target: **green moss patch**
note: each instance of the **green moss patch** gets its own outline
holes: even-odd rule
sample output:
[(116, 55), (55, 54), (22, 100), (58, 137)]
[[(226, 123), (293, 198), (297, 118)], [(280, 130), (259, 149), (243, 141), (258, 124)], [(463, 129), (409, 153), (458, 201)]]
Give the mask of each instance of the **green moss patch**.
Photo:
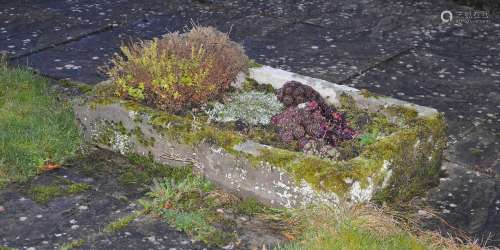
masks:
[(131, 154), (127, 155), (127, 161), (123, 162), (123, 160), (117, 161), (116, 156), (108, 155), (112, 152), (105, 151), (100, 153), (95, 152), (82, 159), (80, 158), (76, 158), (72, 160), (74, 167), (84, 175), (90, 177), (102, 177), (109, 178), (109, 176), (115, 177), (122, 186), (132, 188), (149, 187), (152, 183), (154, 178), (162, 178), (167, 177), (175, 179), (175, 180), (180, 179), (192, 172), (191, 167), (176, 167), (166, 166), (155, 162), (151, 156), (143, 156), (135, 154)]
[[(207, 123), (205, 116), (197, 114), (181, 116), (160, 112), (136, 103), (120, 100), (121, 105), (129, 111), (133, 111), (142, 117), (147, 117), (146, 122), (163, 135), (177, 140), (181, 143), (195, 146), (203, 142), (217, 145), (236, 157), (245, 158), (255, 166), (270, 165), (277, 167), (287, 172), (298, 182), (305, 181), (316, 190), (334, 192), (339, 195), (344, 195), (356, 181), (365, 189), (372, 183), (374, 187), (385, 186), (377, 191), (375, 199), (382, 202), (387, 201), (393, 202), (406, 201), (437, 182), (442, 153), (446, 144), (446, 126), (443, 116), (438, 114), (430, 117), (419, 117), (416, 110), (400, 106), (387, 107), (377, 114), (370, 113), (358, 107), (352, 97), (344, 94), (341, 97), (339, 110), (346, 112), (351, 125), (362, 134), (356, 139), (342, 143), (337, 148), (340, 156), (338, 161), (332, 161), (294, 151), (278, 148), (264, 149), (258, 157), (244, 154), (234, 150), (234, 146), (251, 139), (261, 143), (273, 145), (272, 141), (276, 141), (275, 132), (257, 127), (245, 133), (239, 132), (230, 127)], [(141, 130), (123, 131), (121, 124), (113, 124), (112, 130), (136, 136), (142, 144), (151, 144), (143, 138)], [(288, 144), (285, 148), (294, 147)], [(390, 175), (391, 179), (385, 179)]]
[(112, 233), (123, 230), (126, 227), (134, 220), (138, 217), (138, 214), (134, 213), (120, 218), (114, 221), (113, 221), (107, 225), (106, 226), (104, 230), (105, 233)]
[(232, 231), (223, 230), (233, 223), (225, 219), (223, 215), (216, 211), (217, 209), (225, 206), (223, 199), (218, 199), (218, 193), (213, 184), (202, 177), (190, 174), (179, 180), (166, 178), (154, 184), (151, 191), (148, 195), (152, 200), (146, 204), (146, 208), (152, 212), (160, 216), (178, 229), (187, 233), (196, 239), (204, 242), (210, 245), (223, 246), (234, 240), (236, 235)]
[(79, 82), (63, 79), (64, 80), (59, 80), (58, 83), (62, 86), (68, 88), (76, 89), (85, 94), (90, 93), (93, 89), (93, 87), (87, 84)]
[(74, 240), (70, 242), (66, 243), (61, 246), (60, 250), (68, 250), (78, 248), (84, 245), (85, 243), (85, 241), (81, 239), (77, 240)]
[(36, 202), (40, 204), (46, 204), (56, 198), (64, 196), (77, 194), (82, 193), (89, 191), (92, 187), (90, 185), (83, 183), (77, 183), (61, 178), (59, 178), (52, 183), (47, 185), (37, 185), (31, 186), (27, 192), (32, 198)]

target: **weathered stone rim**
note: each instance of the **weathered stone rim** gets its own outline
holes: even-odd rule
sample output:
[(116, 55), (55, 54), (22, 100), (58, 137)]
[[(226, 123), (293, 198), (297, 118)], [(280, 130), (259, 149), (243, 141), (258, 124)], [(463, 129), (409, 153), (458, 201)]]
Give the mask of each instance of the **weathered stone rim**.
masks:
[[(374, 148), (365, 155), (344, 162), (325, 160), (312, 156), (304, 156), (299, 152), (278, 149), (265, 145), (250, 142), (246, 139), (229, 138), (230, 144), (225, 146), (208, 143), (203, 138), (190, 146), (174, 137), (164, 136), (161, 131), (156, 130), (148, 117), (136, 117), (144, 111), (162, 113), (151, 108), (132, 103), (136, 108), (125, 107), (127, 101), (100, 102), (97, 107), (76, 106), (77, 113), (85, 113), (80, 119), (81, 126), (92, 131), (90, 140), (124, 154), (131, 152), (153, 155), (157, 162), (171, 164), (173, 159), (165, 160), (164, 153), (168, 148), (175, 155), (180, 150), (188, 153), (179, 158), (184, 164), (188, 158), (199, 164), (198, 171), (228, 190), (237, 192), (243, 196), (253, 196), (268, 204), (289, 207), (319, 202), (337, 203), (347, 195), (350, 202), (367, 202), (383, 190), (385, 199), (408, 193), (405, 189), (408, 182), (419, 188), (423, 185), (412, 179), (412, 176), (423, 177), (432, 180), (436, 179), (442, 157), (443, 143), (442, 116), (434, 109), (421, 106), (390, 98), (372, 95), (353, 88), (276, 69), (266, 66), (249, 68), (248, 77), (261, 84), (269, 84), (276, 88), (291, 80), (299, 81), (309, 85), (318, 91), (330, 104), (339, 105), (341, 96), (346, 94), (354, 100), (356, 105), (371, 112), (382, 112), (386, 117), (406, 115), (388, 112), (391, 107), (412, 111), (423, 126), (412, 125), (386, 137), (378, 143), (387, 151)], [(102, 138), (102, 124), (89, 124), (85, 116), (96, 116), (115, 125), (111, 130), (105, 125), (106, 133), (114, 134), (114, 138)], [(406, 156), (400, 154), (410, 154), (409, 163), (422, 164), (413, 169), (405, 163)], [(234, 85), (242, 84), (248, 76), (240, 73)], [(243, 185), (249, 172), (253, 177), (253, 185)], [(401, 179), (393, 174), (395, 169), (397, 175), (402, 175), (402, 183), (394, 183), (393, 179)], [(285, 162), (275, 162), (275, 156), (285, 157)], [(263, 180), (271, 181), (273, 185), (264, 187)], [(341, 169), (356, 166), (351, 173)], [(254, 168), (256, 160), (262, 168)], [(397, 147), (393, 146), (391, 140), (396, 140)], [(421, 160), (422, 155), (428, 155), (426, 160)], [(222, 164), (232, 164), (235, 169)], [(399, 151), (402, 146), (407, 152)], [(236, 175), (239, 183), (233, 180)], [(215, 136), (209, 133), (205, 136)], [(425, 184), (430, 181), (422, 180)], [(408, 192), (413, 195), (414, 190)]]

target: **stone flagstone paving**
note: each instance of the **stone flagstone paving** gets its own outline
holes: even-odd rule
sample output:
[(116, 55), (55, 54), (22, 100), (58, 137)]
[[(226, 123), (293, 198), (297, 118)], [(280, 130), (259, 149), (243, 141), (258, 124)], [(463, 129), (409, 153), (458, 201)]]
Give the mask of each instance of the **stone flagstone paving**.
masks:
[[(31, 67), (52, 78), (73, 80), (94, 84), (106, 78), (99, 71), (122, 44), (137, 38), (150, 39), (171, 31), (181, 30), (192, 22), (204, 25), (213, 25), (224, 31), (230, 31), (231, 37), (242, 44), (250, 56), (260, 63), (343, 84), (433, 107), (445, 113), (449, 123), (449, 148), (446, 153), (445, 169), (441, 184), (429, 192), (421, 201), (435, 210), (450, 224), (480, 239), (490, 238), (489, 244), (500, 246), (500, 16), (490, 12), (487, 19), (482, 21), (473, 20), (469, 23), (442, 23), (440, 13), (445, 9), (456, 13), (474, 10), (443, 0), (402, 1), (388, 0), (271, 0), (267, 1), (249, 0), (215, 0), (211, 1), (161, 0), (138, 1), (134, 0), (22, 0), (16, 1), (0, 0), (0, 50), (8, 53), (11, 63)], [(429, 227), (449, 230), (440, 224), (429, 223)], [(6, 222), (0, 212), (0, 224)]]

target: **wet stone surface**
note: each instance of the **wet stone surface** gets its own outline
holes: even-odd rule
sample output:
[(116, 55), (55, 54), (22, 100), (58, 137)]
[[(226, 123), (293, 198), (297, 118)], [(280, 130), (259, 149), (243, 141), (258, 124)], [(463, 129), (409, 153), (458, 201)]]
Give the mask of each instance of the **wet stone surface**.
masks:
[[(211, 249), (198, 242), (194, 242), (186, 235), (172, 228), (162, 221), (147, 215), (141, 215), (122, 229), (110, 233), (104, 230), (109, 223), (138, 212), (141, 208), (137, 201), (147, 189), (132, 185), (121, 185), (116, 170), (130, 164), (127, 159), (106, 151), (101, 151), (79, 159), (75, 163), (52, 172), (40, 175), (28, 184), (22, 185), (12, 185), (4, 190), (0, 191), (0, 203), (3, 209), (0, 213), (0, 246), (6, 246), (14, 248), (58, 249), (73, 243), (84, 249)], [(34, 194), (33, 188), (64, 185), (70, 183), (87, 184), (89, 188), (81, 192), (58, 196), (41, 203)]]
[[(194, 240), (184, 233), (175, 229), (160, 218), (152, 214), (146, 214), (139, 200), (147, 198), (145, 194), (150, 190), (151, 180), (142, 165), (116, 153), (102, 149), (95, 149), (85, 155), (73, 159), (62, 168), (41, 174), (26, 184), (14, 184), (0, 191), (0, 247), (8, 247), (19, 249), (34, 247), (38, 249), (59, 249), (70, 246), (81, 249), (219, 249)], [(262, 245), (273, 246), (286, 241), (280, 230), (264, 219), (237, 213), (228, 208), (221, 209), (225, 219), (232, 221), (236, 225), (230, 229), (239, 235), (234, 246), (228, 242), (226, 249), (253, 249)]]
[[(441, 185), (433, 189), (429, 194), (427, 198), (427, 204), (431, 205), (448, 224), (441, 223), (434, 221), (426, 225), (430, 229), (438, 229), (444, 233), (456, 233), (456, 229), (462, 230), (470, 234), (471, 237), (477, 239), (482, 242), (488, 242), (489, 245), (499, 245), (498, 236), (493, 234), (500, 231), (500, 212), (500, 185), (497, 179), (492, 178), (486, 175), (467, 169), (462, 166), (452, 163), (446, 162), (443, 166), (448, 174), (448, 176), (441, 179)], [(491, 234), (484, 233), (491, 232)]]
[[(491, 12), (487, 22), (455, 23), (443, 24), (440, 19), (441, 10), (471, 11), (467, 8), (446, 0), (400, 1), (366, 0), (353, 1), (345, 0), (327, 1), (323, 0), (269, 1), (251, 0), (177, 1), (154, 0), (150, 1), (124, 0), (117, 1), (73, 0), (32, 0), (12, 1), (0, 0), (0, 51), (7, 51), (15, 64), (28, 65), (54, 78), (68, 78), (94, 84), (106, 78), (96, 70), (105, 64), (122, 43), (131, 37), (147, 39), (160, 36), (167, 31), (180, 30), (192, 20), (203, 25), (213, 25), (224, 31), (231, 31), (231, 36), (244, 45), (249, 55), (260, 63), (359, 88), (366, 88), (375, 93), (391, 96), (437, 109), (445, 113), (449, 123), (450, 145), (445, 158), (456, 167), (444, 171), (451, 181), (444, 181), (428, 194), (429, 205), (451, 224), (482, 239), (493, 233), (491, 244), (500, 244), (497, 206), (500, 166), (500, 18)], [(457, 209), (442, 208), (440, 202), (457, 204)], [(483, 190), (487, 184), (488, 195), (477, 195), (470, 190)], [(449, 193), (457, 199), (448, 202)]]

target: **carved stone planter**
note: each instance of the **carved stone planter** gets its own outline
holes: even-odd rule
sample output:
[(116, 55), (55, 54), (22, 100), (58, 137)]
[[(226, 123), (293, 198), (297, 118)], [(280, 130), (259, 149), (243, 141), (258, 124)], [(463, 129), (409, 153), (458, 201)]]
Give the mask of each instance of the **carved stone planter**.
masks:
[(442, 115), (433, 109), (390, 98), (376, 96), (370, 93), (320, 80), (264, 66), (250, 69), (248, 76), (243, 76), (238, 80), (243, 81), (248, 77), (261, 84), (270, 84), (275, 88), (280, 88), (286, 81), (295, 80), (311, 86), (333, 105), (342, 105), (343, 99), (347, 99), (360, 110), (383, 114), (394, 128), (394, 132), (377, 140), (357, 156), (351, 159), (335, 162), (297, 152), (274, 148), (254, 142), (237, 133), (221, 130), (211, 125), (189, 117), (176, 116), (134, 103), (113, 98), (90, 98), (75, 105), (75, 111), (85, 138), (90, 142), (124, 154), (134, 153), (151, 156), (156, 161), (173, 166), (181, 164), (192, 164), (195, 171), (216, 183), (227, 191), (234, 192), (244, 197), (254, 197), (267, 204), (275, 206), (293, 207), (318, 202), (334, 204), (343, 199), (353, 202), (362, 202), (374, 199), (381, 201), (393, 201), (407, 199), (421, 192), (428, 186), (437, 182), (442, 153), (445, 146), (445, 123)]

